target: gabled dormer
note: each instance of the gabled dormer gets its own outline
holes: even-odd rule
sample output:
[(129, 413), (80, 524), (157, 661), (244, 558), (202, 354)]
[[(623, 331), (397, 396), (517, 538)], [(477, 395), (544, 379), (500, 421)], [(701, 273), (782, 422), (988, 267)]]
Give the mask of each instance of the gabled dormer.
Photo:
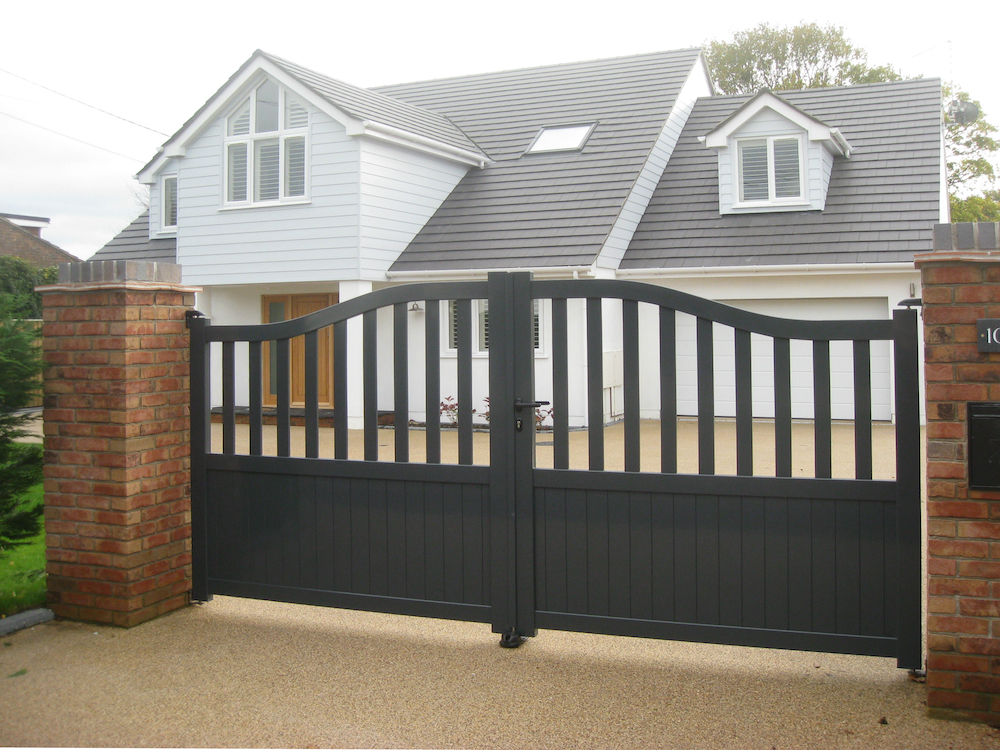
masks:
[(840, 158), (850, 158), (851, 147), (839, 130), (813, 117), (767, 90), (763, 90), (708, 132), (702, 139), (706, 147), (717, 150), (719, 170), (719, 205), (721, 214), (787, 211), (822, 211), (825, 207), (827, 192), (834, 161)]

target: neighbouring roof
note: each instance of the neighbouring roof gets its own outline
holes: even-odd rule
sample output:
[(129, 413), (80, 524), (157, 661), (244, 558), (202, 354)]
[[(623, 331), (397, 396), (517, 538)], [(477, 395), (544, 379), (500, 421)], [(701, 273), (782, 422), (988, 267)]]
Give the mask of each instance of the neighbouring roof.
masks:
[[(378, 92), (445, 115), (494, 160), (484, 169), (471, 169), (395, 262), (390, 271), (500, 268), (590, 265), (604, 243), (701, 51), (697, 49), (682, 50), (382, 87)], [(544, 126), (598, 123), (582, 150), (521, 155)]]
[(176, 263), (176, 237), (149, 239), (149, 211), (146, 210), (102, 248), (93, 255), (89, 260), (144, 260), (148, 261)]
[(820, 264), (911, 261), (915, 253), (931, 251), (932, 225), (940, 220), (941, 188), (941, 84), (934, 78), (908, 81), (783, 92), (779, 96), (812, 116), (840, 130), (852, 147), (850, 159), (836, 159), (823, 212), (781, 212), (726, 215), (719, 214), (718, 155), (698, 140), (748, 101), (751, 97), (712, 97), (698, 100), (620, 266), (624, 269)]
[[(19, 257), (38, 268), (50, 267), (65, 262), (75, 262), (80, 261), (77, 257), (18, 225), (6, 217), (16, 215), (4, 214), (0, 216), (0, 255)], [(15, 216), (19, 219), (31, 219), (48, 222), (48, 218), (33, 217)]]

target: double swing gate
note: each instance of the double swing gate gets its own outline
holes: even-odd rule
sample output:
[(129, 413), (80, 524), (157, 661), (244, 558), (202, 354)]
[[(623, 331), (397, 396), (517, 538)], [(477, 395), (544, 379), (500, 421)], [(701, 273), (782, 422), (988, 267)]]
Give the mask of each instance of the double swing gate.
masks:
[[(916, 313), (898, 309), (891, 320), (799, 321), (758, 315), (654, 285), (615, 280), (534, 280), (526, 273), (490, 273), (487, 281), (416, 284), (380, 290), (293, 320), (262, 325), (215, 326), (196, 313), (191, 315), (193, 598), (205, 601), (218, 594), (490, 623), (508, 646), (545, 628), (658, 638), (896, 657), (899, 668), (921, 667), (919, 448)], [(891, 342), (896, 419), (894, 479), (873, 479), (872, 345)], [(850, 348), (853, 374), (854, 478), (832, 478), (831, 357), (831, 343)], [(811, 346), (814, 477), (793, 473), (793, 375), (790, 352)], [(538, 303), (545, 307), (550, 347), (551, 430), (552, 468), (536, 467), (535, 341)], [(718, 355), (725, 346), (734, 356), (736, 475), (716, 475)], [(606, 471), (605, 337), (614, 335), (621, 348), (623, 470)], [(684, 360), (696, 374), (698, 473), (678, 473), (678, 363)], [(318, 331), (332, 326), (333, 424), (322, 427), (317, 395)], [(660, 471), (640, 471), (649, 428), (640, 429), (640, 392), (657, 405)], [(473, 413), (474, 378), (481, 391), (485, 361), (473, 345), (488, 309), (488, 434)], [(291, 339), (304, 338), (305, 405), (290, 403)], [(570, 425), (571, 387), (586, 372), (581, 402), (589, 426), (584, 447)], [(221, 435), (212, 443), (211, 358), (221, 356)], [(773, 434), (755, 429), (753, 392), (764, 385), (773, 406)], [(442, 382), (457, 393), (457, 426), (441, 428)], [(754, 476), (754, 450), (774, 455), (772, 476)], [(677, 336), (681, 313), (695, 320), (691, 346)], [(489, 443), (489, 465), (473, 463), (475, 444)], [(443, 443), (457, 444), (457, 463), (442, 463)], [(586, 453), (586, 468), (571, 468), (571, 446)], [(360, 337), (361, 362), (349, 361), (351, 337)], [(347, 406), (351, 395), (364, 411), (350, 423)], [(393, 460), (379, 460), (380, 443), (393, 443)], [(273, 411), (262, 406), (265, 388), (277, 394)], [(426, 412), (425, 426), (412, 423), (411, 412)]]

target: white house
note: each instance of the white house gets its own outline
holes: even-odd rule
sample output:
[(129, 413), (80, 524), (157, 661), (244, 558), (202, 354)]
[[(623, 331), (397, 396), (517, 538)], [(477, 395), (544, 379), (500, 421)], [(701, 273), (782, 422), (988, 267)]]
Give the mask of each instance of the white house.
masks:
[[(181, 263), (185, 283), (202, 287), (197, 306), (217, 324), (268, 322), (296, 316), (387, 286), (432, 279), (477, 279), (492, 270), (529, 270), (544, 278), (624, 278), (660, 284), (766, 314), (806, 318), (888, 318), (898, 301), (920, 295), (911, 257), (931, 250), (933, 224), (947, 220), (940, 82), (929, 79), (734, 97), (715, 95), (701, 50), (682, 50), (366, 89), (350, 86), (258, 50), (164, 145), (137, 177), (150, 187), (151, 207), (92, 259), (149, 259)], [(605, 367), (606, 419), (620, 411), (620, 349), (614, 305), (606, 302)], [(872, 351), (873, 418), (892, 418), (888, 346)], [(695, 364), (684, 365), (684, 341), (693, 341), (693, 321), (680, 317), (677, 330), (683, 372), (677, 387), (679, 412), (695, 413)], [(851, 418), (850, 356), (833, 346), (834, 383), (833, 418)], [(794, 416), (811, 417), (811, 362), (805, 349), (793, 353)], [(571, 425), (586, 423), (583, 343), (571, 355)], [(547, 307), (538, 312), (537, 396), (544, 399), (549, 366)], [(773, 416), (765, 364), (756, 370), (754, 416)], [(474, 346), (483, 359), (476, 383), (485, 386), (488, 311), (479, 305), (480, 331)], [(732, 414), (733, 383), (716, 377), (718, 414)], [(658, 394), (651, 388), (642, 390), (642, 413), (656, 415)], [(357, 373), (349, 385), (349, 414), (361, 414)], [(412, 348), (419, 351), (423, 320), (411, 315)], [(324, 406), (333, 407), (329, 373), (319, 395)], [(442, 367), (442, 398), (453, 394), (447, 364)], [(728, 349), (722, 332), (716, 356), (723, 373)], [(444, 332), (443, 363), (452, 355), (450, 328)], [(391, 360), (391, 334), (378, 357)], [(293, 377), (293, 403), (303, 397)], [(384, 394), (391, 400), (391, 367)], [(582, 301), (570, 318), (582, 320)]]

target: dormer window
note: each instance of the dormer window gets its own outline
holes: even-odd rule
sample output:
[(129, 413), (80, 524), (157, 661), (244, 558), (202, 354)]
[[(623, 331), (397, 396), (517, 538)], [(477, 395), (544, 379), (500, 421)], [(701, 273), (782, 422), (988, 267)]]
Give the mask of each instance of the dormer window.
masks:
[(596, 126), (596, 122), (588, 124), (554, 127), (543, 127), (538, 133), (533, 141), (524, 153), (536, 153), (581, 150)]
[(225, 200), (228, 205), (268, 203), (303, 199), (306, 194), (306, 154), (309, 113), (302, 103), (268, 78), (253, 90), (226, 120), (226, 173)]
[(742, 138), (736, 141), (738, 157), (738, 192), (740, 204), (759, 203), (777, 203), (803, 200), (803, 179), (800, 155), (802, 151), (801, 139), (797, 137)]

